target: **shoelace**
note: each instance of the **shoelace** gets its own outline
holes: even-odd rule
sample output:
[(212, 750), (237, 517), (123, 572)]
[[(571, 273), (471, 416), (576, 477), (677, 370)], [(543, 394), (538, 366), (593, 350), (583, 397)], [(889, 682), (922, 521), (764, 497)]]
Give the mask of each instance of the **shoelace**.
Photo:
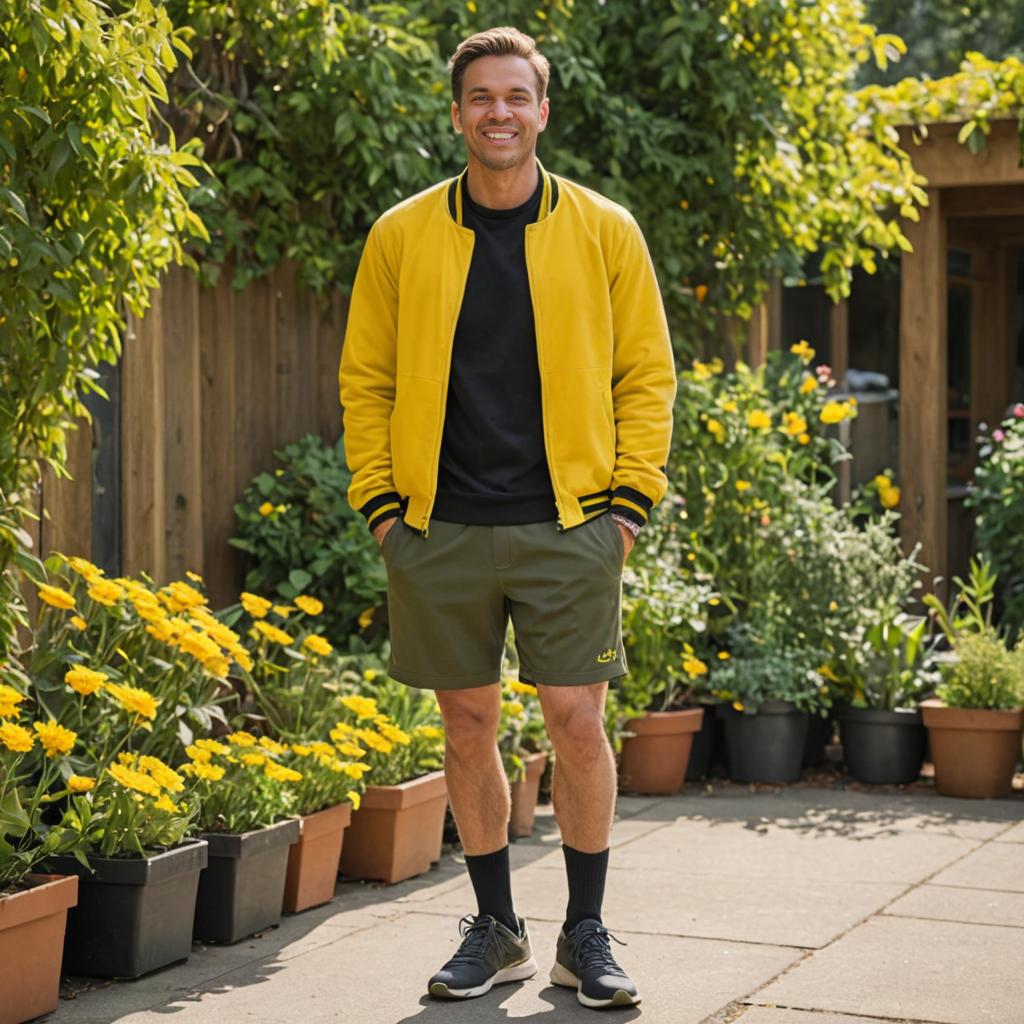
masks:
[(625, 976), (624, 972), (614, 959), (610, 947), (609, 938), (624, 946), (628, 944), (613, 935), (603, 925), (586, 929), (576, 941), (576, 954), (578, 964), (581, 970), (615, 974)]
[(488, 940), (493, 932), (496, 922), (494, 918), (465, 915), (459, 922), (460, 933), (463, 937), (463, 942), (446, 966), (478, 965), (484, 962)]

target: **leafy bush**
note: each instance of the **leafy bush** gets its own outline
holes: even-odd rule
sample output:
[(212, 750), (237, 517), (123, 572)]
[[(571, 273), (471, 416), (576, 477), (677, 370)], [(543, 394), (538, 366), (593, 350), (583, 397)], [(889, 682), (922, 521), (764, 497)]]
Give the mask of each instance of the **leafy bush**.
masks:
[(990, 562), (1000, 581), (1004, 606), (1002, 625), (1012, 637), (1024, 627), (1024, 404), (1017, 404), (998, 428), (979, 437), (979, 461), (965, 505), (976, 510), (976, 543), (979, 554)]
[(350, 480), (341, 440), (330, 446), (314, 435), (308, 435), (274, 454), (281, 466), (257, 476), (234, 508), (239, 529), (229, 543), (249, 555), (245, 583), (247, 590), (289, 602), (302, 593), (323, 602), (323, 632), (341, 652), (379, 648), (386, 638), (385, 617), (386, 575), (376, 541), (367, 529), (364, 518), (352, 509), (345, 498)]
[(951, 707), (993, 709), (1017, 708), (1024, 704), (1024, 645), (1020, 644), (1011, 652), (995, 632), (964, 635), (957, 643), (953, 659), (942, 666), (943, 681), (936, 691), (938, 697)]

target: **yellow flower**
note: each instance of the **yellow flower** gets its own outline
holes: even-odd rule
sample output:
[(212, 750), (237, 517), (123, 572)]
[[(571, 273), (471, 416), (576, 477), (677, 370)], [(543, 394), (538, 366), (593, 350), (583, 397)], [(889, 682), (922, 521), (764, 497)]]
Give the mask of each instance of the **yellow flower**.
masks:
[(75, 572), (90, 582), (94, 579), (104, 575), (104, 570), (97, 566), (87, 559), (77, 556), (73, 556), (66, 559), (66, 564)]
[(368, 682), (372, 682), (375, 678), (376, 679), (379, 673), (376, 670), (368, 668), (363, 671), (363, 679)]
[(318, 635), (312, 634), (304, 638), (303, 643), (303, 647), (307, 648), (316, 654), (325, 656), (330, 654), (334, 650), (329, 641)]
[(289, 748), (268, 736), (262, 736), (258, 741), (259, 746), (270, 753), (276, 755), (280, 755), (286, 753)]
[(47, 757), (52, 758), (62, 754), (67, 754), (73, 747), (77, 738), (77, 734), (54, 721), (42, 722), (37, 720), (33, 726), (45, 751)]
[[(365, 750), (357, 744), (349, 741), (341, 741), (337, 743), (337, 750), (345, 756), (359, 758), (365, 756)], [(425, 729), (430, 727), (421, 726), (420, 729)]]
[(387, 754), (391, 753), (393, 749), (393, 744), (389, 742), (384, 738), (371, 730), (365, 729), (358, 730), (359, 737), (367, 747), (377, 752)]
[(683, 669), (692, 680), (700, 676), (706, 675), (708, 670), (706, 664), (694, 655), (688, 655), (683, 662)]
[(229, 734), (225, 737), (230, 743), (240, 747), (253, 747), (256, 743), (256, 737), (249, 733), (244, 731), (239, 731)]
[(807, 429), (807, 421), (803, 416), (795, 412), (788, 412), (784, 414), (784, 432), (791, 436), (798, 436), (806, 433)]
[(350, 790), (346, 793), (347, 798), (353, 805), (353, 810), (358, 810), (361, 802), (360, 793)]
[(0, 741), (9, 751), (21, 753), (30, 751), (34, 744), (34, 738), (28, 730), (13, 722), (3, 720), (0, 724)]
[(809, 363), (815, 356), (815, 350), (810, 346), (806, 340), (802, 340), (790, 347), (790, 351), (806, 363)]
[(880, 492), (879, 497), (881, 504), (888, 509), (892, 509), (898, 506), (900, 502), (901, 494), (900, 488), (895, 486), (890, 486)]
[(324, 606), (322, 602), (314, 597), (306, 595), (300, 595), (294, 599), (294, 603), (300, 610), (309, 615), (316, 616), (322, 613)]
[(833, 612), (838, 610), (839, 606), (835, 600), (830, 601), (828, 606), (828, 610)]
[(538, 692), (535, 686), (518, 680), (510, 680), (508, 686), (511, 692), (531, 696), (537, 696)]
[(176, 813), (180, 810), (179, 805), (175, 804), (166, 793), (160, 796), (154, 803), (155, 808), (171, 813)]
[(45, 603), (59, 609), (67, 610), (75, 608), (75, 597), (63, 589), (45, 584), (38, 585), (38, 596)]
[(811, 439), (809, 434), (804, 433), (798, 437), (798, 441), (801, 445), (805, 445), (809, 444)]
[(289, 645), (293, 642), (293, 638), (286, 632), (268, 622), (260, 620), (254, 623), (256, 629), (270, 641), (284, 645)]
[(525, 708), (521, 701), (516, 700), (504, 701), (504, 706), (510, 715), (521, 715), (525, 710)]
[(124, 764), (111, 764), (107, 769), (107, 773), (116, 781), (123, 786), (150, 796), (157, 797), (161, 796), (161, 790), (156, 781), (149, 776)]
[(818, 386), (818, 380), (813, 376), (808, 374), (805, 377), (801, 385), (800, 390), (801, 394), (808, 394), (816, 390)]
[(172, 792), (180, 792), (184, 787), (184, 781), (182, 776), (156, 757), (149, 755), (142, 755), (138, 761), (139, 769), (146, 772), (163, 788)]
[(96, 780), (91, 777), (87, 777), (73, 774), (68, 778), (67, 787), (70, 793), (82, 793), (91, 791), (96, 786)]
[(732, 707), (737, 711), (741, 712), (744, 710), (744, 706), (741, 702), (737, 700), (732, 702)]
[(291, 751), (298, 756), (303, 757), (307, 757), (313, 752), (310, 746), (303, 744), (293, 743), (291, 746)]
[(161, 702), (145, 690), (125, 684), (108, 683), (106, 687), (107, 692), (111, 694), (124, 710), (134, 712), (137, 716), (150, 720), (155, 719), (157, 707)]
[(711, 417), (707, 422), (707, 430), (712, 433), (717, 443), (723, 443), (725, 439), (725, 428), (721, 422)]
[(180, 771), (184, 774), (189, 774), (195, 777), (209, 781), (218, 781), (224, 777), (225, 770), (222, 766), (197, 762), (192, 763), (181, 766)]
[(820, 416), (821, 421), (827, 424), (836, 424), (842, 422), (850, 416), (853, 408), (846, 402), (842, 402), (831, 400), (824, 405), (821, 411)]
[(737, 491), (742, 492), (749, 490), (752, 486), (750, 482), (742, 479), (735, 482), (735, 487)]
[(729, 652), (724, 651), (720, 651), (717, 656), (719, 660), (724, 661), (729, 660), (731, 656)]
[(194, 582), (200, 584), (204, 582), (203, 578), (201, 575), (190, 570), (187, 570), (185, 575)]
[(69, 620), (71, 625), (76, 629), (83, 632), (87, 627), (87, 622), (80, 616), (76, 614)]
[(185, 751), (188, 757), (194, 761), (200, 763), (209, 763), (212, 758), (212, 754), (208, 750), (200, 749), (195, 743), (187, 746)]
[(228, 754), (231, 750), (228, 746), (210, 738), (201, 738), (196, 740), (194, 745), (200, 749), (221, 756)]
[(372, 624), (375, 608), (371, 607), (364, 610), (358, 617), (358, 623), (361, 628), (366, 629)]
[(753, 429), (766, 430), (770, 429), (771, 425), (771, 418), (769, 413), (763, 410), (752, 410), (747, 414), (746, 421), (748, 426)]
[(186, 610), (200, 607), (205, 604), (205, 598), (199, 591), (183, 581), (174, 581), (161, 589), (159, 593), (162, 600), (172, 612), (179, 613)]
[(240, 600), (244, 610), (254, 618), (261, 619), (265, 617), (272, 606), (272, 602), (257, 595), (245, 592), (240, 595)]
[(832, 669), (827, 665), (824, 664), (819, 666), (816, 671), (825, 678), (833, 682), (837, 682), (839, 681), (838, 677)]
[(273, 504), (268, 501), (266, 501), (259, 506), (258, 511), (260, 515), (265, 517), (270, 515), (274, 510)]
[(280, 617), (286, 618), (296, 609), (292, 606), (288, 605), (280, 605), (276, 604), (272, 606), (272, 611)]
[(0, 718), (16, 717), (18, 713), (18, 705), (24, 701), (25, 697), (11, 686), (0, 683)]
[(343, 765), (342, 770), (348, 777), (355, 779), (361, 779), (364, 774), (372, 770), (370, 765), (359, 763), (348, 763)]
[(881, 491), (892, 486), (892, 479), (886, 474), (878, 474), (873, 478), (873, 482), (876, 488)]
[(440, 740), (444, 738), (444, 730), (438, 727), (427, 725), (421, 725), (414, 728), (414, 734), (428, 740)]
[(90, 582), (87, 593), (94, 601), (107, 607), (115, 605), (119, 600), (125, 596), (125, 592), (123, 588), (112, 581), (97, 577)]
[(373, 698), (357, 695), (348, 695), (340, 698), (340, 703), (355, 714), (358, 719), (374, 719), (379, 713), (377, 701)]
[(264, 772), (266, 776), (277, 782), (295, 782), (300, 781), (303, 777), (302, 773), (269, 760), (264, 767)]
[(728, 400), (723, 398), (719, 398), (716, 404), (725, 412), (730, 413), (734, 413), (738, 411), (738, 404), (733, 400)]
[(264, 765), (268, 759), (265, 755), (255, 752), (252, 752), (241, 755), (241, 762), (249, 766), (258, 767)]
[(309, 744), (311, 752), (321, 758), (333, 758), (335, 754), (335, 750), (332, 745), (323, 741), (314, 741)]

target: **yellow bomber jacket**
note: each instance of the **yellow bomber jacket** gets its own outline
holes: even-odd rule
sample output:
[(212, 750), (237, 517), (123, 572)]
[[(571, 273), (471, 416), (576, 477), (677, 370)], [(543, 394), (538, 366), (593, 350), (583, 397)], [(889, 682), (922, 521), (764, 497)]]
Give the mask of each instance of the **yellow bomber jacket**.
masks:
[[(526, 227), (525, 250), (540, 368), (544, 440), (560, 528), (571, 528), (612, 508), (642, 525), (665, 491), (676, 375), (667, 325), (654, 269), (639, 226), (626, 210), (597, 193), (540, 169), (544, 183), (538, 220)], [(462, 225), (460, 177), (439, 184), (395, 206), (379, 218), (370, 231), (353, 288), (339, 374), (346, 456), (352, 476), (348, 499), (364, 515), (371, 529), (381, 520), (401, 513), (408, 525), (426, 534), (435, 496), (454, 335), (474, 246), (474, 232)]]

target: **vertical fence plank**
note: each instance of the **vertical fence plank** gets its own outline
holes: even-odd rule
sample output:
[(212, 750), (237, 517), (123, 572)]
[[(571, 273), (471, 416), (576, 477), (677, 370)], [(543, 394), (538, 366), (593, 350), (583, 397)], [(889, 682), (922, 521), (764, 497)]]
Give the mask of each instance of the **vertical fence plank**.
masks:
[(217, 287), (202, 289), (200, 296), (200, 337), (202, 429), (203, 543), (203, 571), (208, 595), (213, 606), (222, 607), (236, 600), (240, 582), (240, 554), (227, 543), (234, 532), (234, 505), (236, 498), (236, 450), (235, 421), (240, 395), (236, 385), (236, 292), (231, 286), (231, 268), (224, 266)]
[(158, 289), (152, 296), (152, 305), (141, 320), (129, 314), (122, 361), (123, 400), (121, 425), (122, 477), (122, 571), (127, 574), (146, 572), (158, 581), (167, 578), (164, 536), (165, 506), (164, 382), (164, 293)]
[(183, 578), (186, 570), (202, 571), (203, 541), (201, 450), (202, 446), (198, 285), (191, 273), (180, 268), (173, 268), (164, 282), (164, 321), (166, 390), (165, 407), (165, 519), (167, 554), (166, 570), (170, 578)]
[(44, 466), (42, 473), (42, 506), (44, 511), (40, 527), (40, 549), (43, 557), (57, 549), (66, 554), (91, 557), (92, 507), (92, 431), (85, 419), (79, 419), (75, 430), (68, 432), (66, 466), (71, 479), (60, 479), (49, 466)]
[(347, 306), (347, 301), (341, 295), (332, 295), (328, 304), (320, 304), (315, 311), (317, 316), (315, 380), (314, 384), (317, 406), (316, 431), (329, 443), (335, 442), (341, 434), (342, 418), (339, 398), (338, 375)]
[(297, 265), (292, 261), (285, 261), (274, 270), (277, 345), (275, 355), (275, 391), (274, 402), (275, 424), (275, 447), (280, 447), (302, 437), (313, 429), (315, 404), (311, 400), (309, 386), (315, 363), (315, 337), (308, 290), (299, 287), (296, 276)]

